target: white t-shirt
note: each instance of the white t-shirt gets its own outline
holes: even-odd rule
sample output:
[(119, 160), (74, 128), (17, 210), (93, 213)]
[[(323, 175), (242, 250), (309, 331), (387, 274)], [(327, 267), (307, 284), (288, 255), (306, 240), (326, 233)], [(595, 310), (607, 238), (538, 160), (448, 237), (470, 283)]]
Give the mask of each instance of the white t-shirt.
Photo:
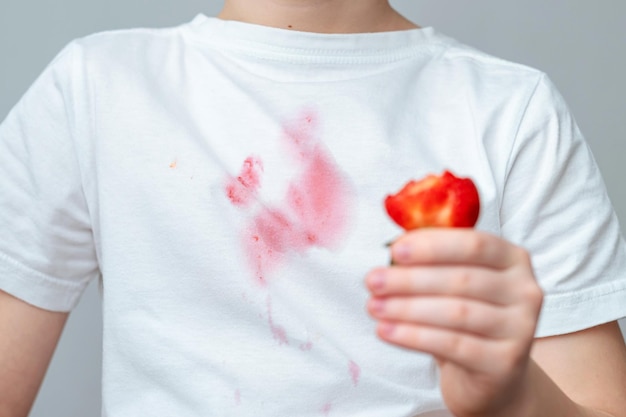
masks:
[(546, 298), (537, 336), (571, 332), (626, 316), (626, 256), (618, 225), (596, 165), (561, 96), (541, 72), (486, 55), (429, 29), (387, 33), (336, 35), (302, 33), (202, 17), (180, 27), (107, 32), (72, 42), (45, 71), (0, 126), (0, 288), (44, 309), (70, 311), (90, 279), (103, 278), (104, 339), (103, 415), (108, 417), (235, 416), (315, 416), (370, 417), (448, 416), (439, 392), (436, 366), (430, 357), (389, 345), (375, 338), (375, 322), (366, 314), (364, 276), (370, 269), (389, 263), (386, 242), (401, 233), (384, 212), (382, 200), (410, 179), (449, 169), (478, 183), (483, 207), (477, 227), (528, 248)]

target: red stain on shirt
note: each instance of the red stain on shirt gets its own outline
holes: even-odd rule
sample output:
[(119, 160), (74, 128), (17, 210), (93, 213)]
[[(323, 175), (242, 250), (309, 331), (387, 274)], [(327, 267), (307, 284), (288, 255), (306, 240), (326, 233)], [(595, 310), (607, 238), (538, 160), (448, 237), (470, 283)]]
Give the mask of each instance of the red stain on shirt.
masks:
[(229, 178), (226, 185), (226, 193), (229, 199), (234, 205), (241, 206), (248, 206), (252, 201), (261, 185), (261, 175), (263, 171), (263, 165), (261, 160), (257, 157), (249, 156), (244, 162), (239, 175), (235, 178)]
[(279, 207), (261, 207), (245, 234), (245, 247), (257, 280), (261, 283), (266, 282), (268, 272), (274, 269), (282, 263), (287, 253), (292, 252), (303, 254), (312, 247), (332, 248), (339, 244), (348, 224), (352, 189), (347, 179), (328, 151), (317, 137), (318, 123), (316, 115), (311, 112), (305, 112), (302, 116), (284, 126), (284, 132), (287, 145), (300, 167), (298, 174), (288, 183), (287, 192)]
[(283, 262), (289, 242), (289, 228), (291, 228), (291, 222), (281, 211), (265, 208), (255, 218), (244, 235), (244, 248), (248, 256), (249, 263), (252, 266), (254, 275), (258, 283), (263, 286), (267, 284), (266, 277), (267, 271), (271, 270), (277, 265)]
[(271, 332), (274, 339), (278, 341), (279, 345), (285, 344), (289, 344), (287, 335), (285, 329), (281, 326), (275, 324), (273, 319), (272, 310), (271, 300), (269, 296), (267, 298), (267, 305), (268, 321)]
[(292, 222), (288, 215), (276, 209), (270, 208), (265, 208), (258, 214), (254, 220), (254, 229), (256, 233), (253, 235), (259, 237), (258, 241), (262, 240), (268, 247), (279, 252), (285, 252), (289, 246), (293, 244), (292, 238), (295, 225)]
[(360, 367), (355, 362), (351, 360), (348, 365), (348, 369), (354, 386), (358, 385), (360, 379), (361, 371)]
[[(288, 152), (283, 158), (291, 158), (298, 168), (293, 178), (286, 178), (286, 194), (272, 205), (264, 204), (262, 198), (257, 198), (264, 169), (260, 158), (252, 156), (246, 158), (238, 176), (227, 179), (225, 190), (227, 197), (233, 205), (251, 214), (251, 221), (243, 231), (243, 248), (255, 278), (262, 287), (267, 284), (268, 274), (285, 262), (289, 254), (305, 255), (308, 250), (314, 247), (332, 249), (338, 246), (347, 229), (350, 213), (353, 190), (345, 175), (318, 136), (319, 122), (315, 112), (305, 110), (299, 117), (283, 125), (283, 139)], [(289, 343), (286, 330), (274, 322), (270, 297), (267, 299), (267, 319), (272, 336), (280, 345)], [(358, 384), (359, 368), (351, 362), (350, 370), (354, 384)], [(307, 342), (298, 347), (303, 351), (312, 350), (312, 342)]]
[(329, 402), (325, 404), (324, 405), (322, 408), (322, 413), (325, 415), (323, 416), (327, 416), (329, 415), (332, 408), (332, 404)]
[(350, 188), (337, 167), (331, 157), (318, 147), (309, 155), (307, 163), (297, 181), (293, 182), (288, 190), (287, 201), (289, 207), (295, 216), (295, 220), (299, 226), (299, 245), (294, 249), (302, 251), (312, 246), (317, 246), (329, 248), (334, 246), (339, 242), (348, 220), (348, 204), (347, 197), (350, 193)]
[(317, 139), (317, 132), (319, 125), (317, 114), (311, 110), (304, 110), (300, 116), (284, 124), (283, 129), (285, 142), (288, 149), (296, 155), (297, 159), (306, 159), (307, 155), (319, 142)]
[(313, 347), (313, 343), (310, 340), (306, 342), (301, 344), (300, 344), (299, 348), (300, 350), (305, 352), (307, 351), (311, 351)]

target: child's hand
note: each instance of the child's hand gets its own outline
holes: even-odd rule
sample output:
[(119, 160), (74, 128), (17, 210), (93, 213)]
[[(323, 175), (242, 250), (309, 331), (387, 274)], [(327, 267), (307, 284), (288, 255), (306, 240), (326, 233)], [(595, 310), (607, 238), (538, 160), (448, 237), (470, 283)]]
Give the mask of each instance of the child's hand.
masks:
[(377, 331), (380, 338), (391, 343), (434, 355), (440, 367), (442, 392), (448, 408), (456, 417), (495, 416), (505, 415), (512, 417), (519, 413), (528, 391), (528, 372), (529, 354), (543, 298), (542, 293), (534, 277), (529, 256), (525, 251), (497, 237), (469, 229), (426, 229), (406, 234), (392, 245), (393, 266), (374, 270), (367, 277), (366, 283), (373, 296), (368, 305), (369, 313), (380, 322)]

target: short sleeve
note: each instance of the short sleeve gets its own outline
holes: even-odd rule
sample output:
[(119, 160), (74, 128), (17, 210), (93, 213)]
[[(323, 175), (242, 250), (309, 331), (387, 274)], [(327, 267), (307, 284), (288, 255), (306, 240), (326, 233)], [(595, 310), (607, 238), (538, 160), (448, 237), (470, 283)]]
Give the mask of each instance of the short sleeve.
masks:
[(621, 318), (626, 316), (626, 251), (618, 222), (599, 171), (591, 152), (561, 96), (548, 78), (542, 75), (525, 111), (508, 164), (501, 206), (502, 233), (505, 238), (527, 249), (531, 255), (536, 276), (545, 294), (543, 308), (536, 335), (540, 337), (574, 332)]
[(89, 281), (99, 275), (96, 259), (87, 204), (82, 189), (81, 173), (74, 142), (73, 111), (78, 94), (71, 85), (76, 76), (74, 69), (74, 47), (71, 43), (50, 64), (0, 125), (0, 289), (40, 308), (55, 311), (69, 311), (75, 306)]

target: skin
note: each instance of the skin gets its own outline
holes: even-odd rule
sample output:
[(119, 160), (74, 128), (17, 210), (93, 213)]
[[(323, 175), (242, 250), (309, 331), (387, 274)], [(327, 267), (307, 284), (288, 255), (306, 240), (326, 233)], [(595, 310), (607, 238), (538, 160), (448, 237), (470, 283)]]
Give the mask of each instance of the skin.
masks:
[[(395, 266), (374, 270), (367, 278), (367, 285), (373, 296), (367, 307), (371, 315), (379, 321), (378, 336), (387, 342), (434, 355), (441, 367), (443, 395), (448, 406), (457, 417), (491, 416), (522, 417), (584, 417), (601, 416), (626, 417), (626, 349), (617, 323), (611, 323), (574, 334), (536, 340), (533, 337), (543, 296), (533, 274), (529, 255), (523, 250), (501, 239), (467, 230), (462, 232), (433, 231), (408, 234), (394, 244), (392, 250)], [(413, 29), (419, 27), (394, 11), (386, 0), (227, 0), (220, 18), (280, 28), (323, 33), (356, 33)], [(384, 284), (375, 284), (382, 275)], [(432, 288), (423, 288), (429, 281)]]
[(0, 290), (0, 417), (26, 417), (29, 413), (65, 324), (68, 314), (42, 310), (26, 303)]
[(392, 245), (393, 266), (374, 269), (366, 278), (366, 284), (372, 295), (367, 307), (369, 312), (378, 322), (377, 333), (380, 338), (390, 343), (433, 355), (437, 360), (441, 373), (441, 388), (445, 402), (455, 417), (559, 417), (626, 416), (626, 349), (617, 323), (610, 323), (573, 334), (533, 340), (543, 296), (533, 274), (530, 257), (526, 251), (497, 237), (470, 229), (427, 229), (406, 234)]
[(356, 1), (340, 0), (227, 0), (222, 11), (217, 17), (226, 20), (233, 20), (266, 26), (310, 32), (327, 33), (352, 33), (375, 32), (405, 30), (419, 27), (405, 18), (393, 9), (387, 1), (375, 0), (360, 0)]
[[(443, 395), (448, 406), (456, 417), (626, 417), (626, 349), (618, 327), (611, 323), (573, 334), (533, 340), (533, 334), (542, 300), (542, 295), (533, 275), (529, 256), (525, 251), (501, 239), (471, 230), (430, 230), (408, 233), (392, 246), (393, 266), (375, 269), (366, 277), (366, 284), (372, 295), (367, 309), (378, 322), (378, 337), (390, 343), (434, 355), (441, 369)], [(0, 417), (26, 417), (42, 381), (67, 318), (67, 314), (41, 310), (0, 291)], [(220, 18), (280, 28), (323, 33), (359, 33), (414, 29), (418, 26), (399, 15), (385, 0), (226, 0)]]

